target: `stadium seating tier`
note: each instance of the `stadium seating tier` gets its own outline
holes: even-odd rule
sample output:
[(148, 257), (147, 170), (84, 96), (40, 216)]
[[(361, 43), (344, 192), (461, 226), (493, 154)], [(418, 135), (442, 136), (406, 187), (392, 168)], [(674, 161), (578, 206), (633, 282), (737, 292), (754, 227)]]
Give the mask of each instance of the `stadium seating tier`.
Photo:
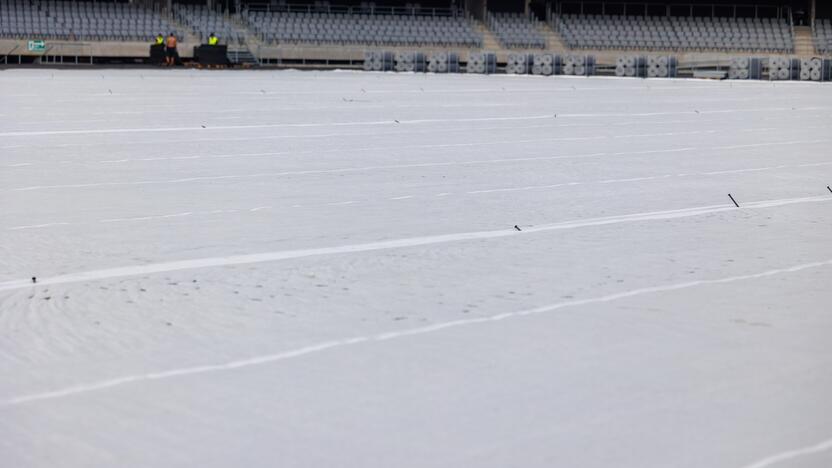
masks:
[(725, 50), (788, 53), (794, 50), (793, 32), (786, 19), (758, 18), (664, 17), (594, 15), (578, 15), (568, 14), (557, 17), (554, 25), (567, 45), (574, 48), (666, 50)]
[(49, 1), (0, 0), (0, 37), (24, 39), (106, 40), (121, 41), (149, 41), (158, 33), (166, 34), (173, 31), (171, 24), (154, 11), (136, 5), (124, 3), (69, 2)]
[(481, 47), (483, 38), (475, 31), (471, 20), (460, 16), (436, 16), (357, 14), (318, 12), (277, 12), (249, 11), (243, 17), (246, 23), (265, 44), (285, 43), (340, 44), (412, 46), (430, 45)]

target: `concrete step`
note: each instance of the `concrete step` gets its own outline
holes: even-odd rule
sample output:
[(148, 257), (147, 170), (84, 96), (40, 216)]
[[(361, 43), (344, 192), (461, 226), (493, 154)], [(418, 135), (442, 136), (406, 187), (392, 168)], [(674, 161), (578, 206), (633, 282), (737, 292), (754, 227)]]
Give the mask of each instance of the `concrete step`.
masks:
[(502, 47), (494, 34), (490, 29), (485, 26), (485, 24), (477, 20), (475, 24), (475, 28), (483, 37), (483, 48), (484, 50), (497, 52), (502, 50)]
[(249, 67), (255, 67), (259, 66), (259, 62), (255, 56), (249, 50), (244, 48), (242, 48), (235, 50), (229, 50), (227, 55), (230, 63), (244, 66)]
[(555, 52), (564, 52), (568, 50), (568, 48), (562, 40), (558, 33), (552, 28), (552, 26), (544, 21), (540, 21), (538, 24), (538, 30), (546, 38), (547, 50)]
[(245, 47), (255, 56), (255, 51), (257, 51), (264, 45), (257, 35), (251, 30), (247, 26), (242, 20), (241, 16), (237, 14), (230, 16), (230, 21), (234, 26), (236, 31), (244, 36)]
[(816, 53), (812, 31), (811, 27), (807, 26), (794, 26), (794, 42), (795, 48), (794, 53), (798, 56), (812, 56)]

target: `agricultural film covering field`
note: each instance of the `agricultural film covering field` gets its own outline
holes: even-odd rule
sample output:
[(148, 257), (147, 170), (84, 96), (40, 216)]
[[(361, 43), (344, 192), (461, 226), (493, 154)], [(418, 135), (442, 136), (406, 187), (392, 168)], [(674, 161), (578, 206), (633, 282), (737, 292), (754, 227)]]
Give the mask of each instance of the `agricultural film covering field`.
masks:
[(269, 466), (292, 467), (832, 467), (832, 241), (831, 87), (807, 83), (733, 82), (279, 71), (41, 70), (0, 71), (0, 458), (7, 467), (186, 467)]

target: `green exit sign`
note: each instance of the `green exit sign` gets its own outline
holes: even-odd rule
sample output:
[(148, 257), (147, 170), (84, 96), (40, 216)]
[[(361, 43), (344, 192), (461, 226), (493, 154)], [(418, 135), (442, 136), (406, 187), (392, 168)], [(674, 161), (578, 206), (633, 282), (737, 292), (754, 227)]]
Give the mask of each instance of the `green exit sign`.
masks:
[(31, 51), (41, 51), (45, 50), (45, 41), (41, 40), (29, 40), (28, 43), (28, 50)]

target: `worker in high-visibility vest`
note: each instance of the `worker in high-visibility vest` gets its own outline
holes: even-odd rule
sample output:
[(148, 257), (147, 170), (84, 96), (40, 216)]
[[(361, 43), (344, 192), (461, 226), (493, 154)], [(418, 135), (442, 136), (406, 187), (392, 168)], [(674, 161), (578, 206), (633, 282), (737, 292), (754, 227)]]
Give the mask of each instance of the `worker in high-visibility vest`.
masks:
[(155, 37), (155, 41), (156, 45), (163, 45), (164, 43), (164, 36), (160, 33)]
[(218, 45), (219, 39), (213, 32), (209, 35), (207, 42), (208, 42), (208, 45), (213, 45), (211, 46)]

